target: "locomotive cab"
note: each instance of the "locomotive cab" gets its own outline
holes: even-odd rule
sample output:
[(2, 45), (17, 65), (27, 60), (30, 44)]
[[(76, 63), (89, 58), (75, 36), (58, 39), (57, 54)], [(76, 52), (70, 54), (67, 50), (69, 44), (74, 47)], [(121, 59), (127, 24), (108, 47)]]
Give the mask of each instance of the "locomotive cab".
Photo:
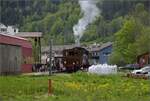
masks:
[(63, 53), (63, 64), (67, 71), (76, 71), (80, 69), (82, 68), (80, 67), (87, 68), (89, 64), (88, 61), (88, 51), (86, 49), (79, 47), (74, 47), (76, 48), (64, 50)]

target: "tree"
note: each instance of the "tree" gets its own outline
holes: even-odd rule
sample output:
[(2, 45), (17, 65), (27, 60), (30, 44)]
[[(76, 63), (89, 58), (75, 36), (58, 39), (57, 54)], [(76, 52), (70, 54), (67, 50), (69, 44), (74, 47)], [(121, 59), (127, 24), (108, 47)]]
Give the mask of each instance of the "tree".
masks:
[(147, 52), (150, 52), (150, 27), (146, 28), (145, 27), (142, 33), (141, 36), (140, 35), (136, 41), (137, 54), (140, 55)]
[(89, 27), (88, 29), (87, 27), (87, 31), (83, 34), (83, 36), (81, 40), (83, 42), (87, 42), (91, 41), (96, 40), (98, 35), (97, 34), (96, 29), (96, 25), (91, 24)]
[[(149, 30), (150, 26), (146, 23), (145, 24), (145, 20), (146, 18), (146, 21), (150, 22), (150, 20), (148, 19), (150, 16), (147, 11), (146, 12), (141, 4), (137, 4), (136, 8), (134, 13), (133, 13), (127, 17), (125, 22), (123, 26), (120, 31), (118, 31), (115, 35), (115, 40), (116, 38), (114, 45), (114, 51), (112, 55), (111, 54), (111, 59), (110, 59), (112, 63), (114, 62), (113, 59), (120, 58), (120, 59), (115, 60), (115, 63), (119, 64), (122, 59), (125, 63), (135, 63), (136, 61), (137, 56), (146, 52), (150, 51), (150, 32), (149, 34), (150, 28)], [(143, 20), (142, 18), (144, 17), (145, 19)], [(138, 10), (138, 14), (137, 12)], [(144, 12), (146, 13), (143, 13)]]

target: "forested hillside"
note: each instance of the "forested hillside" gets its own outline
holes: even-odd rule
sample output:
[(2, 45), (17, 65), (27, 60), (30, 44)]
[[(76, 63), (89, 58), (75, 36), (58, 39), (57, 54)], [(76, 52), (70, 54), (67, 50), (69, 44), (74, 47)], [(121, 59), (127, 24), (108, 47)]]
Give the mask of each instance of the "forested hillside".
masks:
[[(96, 18), (96, 20), (88, 26), (84, 33), (82, 39), (81, 37), (81, 42), (85, 43), (94, 42), (102, 42), (111, 41), (115, 43), (113, 45), (114, 49), (112, 55), (111, 54), (110, 62), (114, 64), (118, 64), (135, 63), (136, 61), (136, 57), (141, 54), (145, 52), (150, 52), (150, 0), (97, 0), (97, 6), (100, 11), (100, 16)], [(50, 38), (53, 38), (53, 44), (67, 44), (74, 43), (73, 27), (83, 15), (83, 13), (81, 13), (81, 9), (79, 4), (77, 0), (0, 0), (0, 4), (1, 8), (0, 12), (1, 22), (7, 25), (15, 25), (19, 27), (20, 31), (40, 31), (44, 33), (44, 37), (42, 43), (44, 45), (48, 45)]]
[[(54, 44), (65, 44), (74, 43), (74, 38), (72, 28), (78, 21), (82, 16), (83, 15), (80, 10), (80, 5), (79, 5), (77, 0), (1, 0), (0, 7), (1, 8), (0, 12), (1, 20), (0, 22), (4, 23), (6, 25), (15, 25), (19, 27), (21, 32), (22, 31), (42, 31), (44, 34), (44, 38), (43, 43), (44, 45), (48, 44), (49, 39), (52, 38), (54, 39)], [(129, 17), (130, 16), (132, 16), (135, 10), (135, 6), (140, 3), (144, 5), (144, 10), (148, 12), (150, 8), (150, 1), (148, 0), (97, 0), (97, 5), (99, 8), (101, 12), (101, 16), (97, 18), (97, 20), (88, 26), (88, 27), (81, 40), (83, 42), (91, 42), (112, 41), (114, 38), (114, 33), (115, 33), (121, 29), (125, 22)]]
[(77, 1), (75, 0), (1, 0), (2, 11), (1, 14), (1, 22), (7, 25), (17, 25), (20, 29), (20, 31), (40, 31), (44, 33), (44, 44), (47, 44), (49, 40), (49, 38), (53, 37), (54, 40), (58, 40), (54, 43), (58, 44), (69, 43), (73, 43), (74, 41), (72, 32), (72, 28), (75, 23), (77, 23), (78, 20), (80, 16), (80, 8)]

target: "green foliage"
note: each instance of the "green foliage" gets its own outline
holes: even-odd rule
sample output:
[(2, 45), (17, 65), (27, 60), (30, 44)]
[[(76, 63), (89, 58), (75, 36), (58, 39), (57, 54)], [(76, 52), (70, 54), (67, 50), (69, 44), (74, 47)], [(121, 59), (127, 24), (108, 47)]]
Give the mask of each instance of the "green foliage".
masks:
[[(149, 30), (150, 24), (149, 26), (150, 18), (150, 14), (145, 10), (143, 5), (141, 4), (137, 4), (135, 8), (135, 12), (132, 13), (127, 17), (125, 22), (123, 26), (120, 31), (118, 31), (115, 35), (114, 52), (111, 57), (111, 62), (116, 64), (120, 64), (121, 59), (123, 62), (124, 63), (135, 63), (137, 59), (137, 56), (146, 52), (149, 52), (150, 48), (149, 50), (150, 43), (149, 45), (150, 41), (149, 38), (150, 34), (148, 30)], [(118, 57), (116, 61), (116, 56)], [(115, 60), (115, 61), (113, 60), (114, 58)], [(148, 23), (145, 22), (147, 21)]]
[[(51, 37), (55, 40), (59, 37), (60, 39), (55, 43), (53, 44), (65, 44), (74, 43), (74, 40), (72, 28), (78, 21), (82, 16), (80, 11), (80, 7), (77, 0), (2, 0), (0, 1), (1, 5), (0, 4), (1, 11), (0, 15), (1, 17), (1, 22), (7, 25), (17, 25), (20, 29), (20, 31), (40, 31), (44, 33), (44, 38), (42, 42), (43, 45), (47, 45)], [(144, 7), (149, 8), (149, 0), (142, 0), (144, 1), (138, 0), (131, 1), (129, 0), (98, 0), (97, 5), (100, 9), (101, 13), (101, 17), (97, 18), (97, 20), (87, 27), (87, 29), (83, 35), (82, 42), (99, 42), (111, 41), (113, 40), (112, 36), (118, 31), (120, 30), (125, 20), (125, 16), (130, 12), (134, 13), (135, 17), (133, 18), (140, 17), (137, 19), (141, 19), (141, 23), (143, 23), (150, 26), (150, 22), (148, 21), (150, 18), (146, 11), (145, 12)], [(132, 12), (135, 6), (135, 5), (140, 2), (142, 4), (137, 5), (134, 12)]]
[(125, 63), (125, 61), (123, 57), (119, 52), (115, 51), (110, 55), (108, 62), (110, 63), (108, 64), (118, 64), (116, 65), (121, 66), (125, 64), (124, 61)]
[(89, 27), (84, 34), (84, 36), (83, 36), (81, 41), (87, 42), (95, 40), (97, 37), (97, 36), (96, 32), (97, 34), (96, 29), (96, 25), (90, 25)]
[(148, 52), (150, 52), (150, 26), (149, 28), (145, 28), (141, 35), (141, 37), (140, 35), (136, 41), (136, 45), (137, 53), (138, 55)]
[[(122, 54), (122, 55), (125, 59), (127, 63), (132, 62), (136, 60), (133, 60), (131, 61), (129, 57), (129, 56), (135, 56), (136, 53), (132, 51), (136, 50), (135, 49), (134, 45), (133, 44), (137, 38), (137, 36), (138, 36), (140, 32), (142, 27), (141, 26), (137, 26), (139, 25), (133, 20), (135, 19), (131, 19), (131, 20), (126, 21), (122, 29), (117, 33), (116, 34), (116, 40), (115, 40), (117, 45), (115, 46), (117, 46), (116, 51), (117, 51)], [(132, 57), (130, 58), (133, 59)]]

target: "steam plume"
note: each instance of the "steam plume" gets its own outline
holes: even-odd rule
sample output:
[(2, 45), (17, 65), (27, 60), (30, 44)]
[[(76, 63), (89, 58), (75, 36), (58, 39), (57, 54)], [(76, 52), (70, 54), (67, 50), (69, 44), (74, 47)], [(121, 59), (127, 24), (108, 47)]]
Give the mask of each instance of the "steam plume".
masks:
[(73, 30), (75, 38), (75, 41), (77, 45), (80, 45), (80, 40), (83, 35), (83, 34), (86, 29), (88, 25), (89, 24), (93, 22), (96, 18), (97, 17), (99, 16), (100, 12), (98, 8), (96, 6), (96, 1), (94, 0), (80, 0), (77, 2), (79, 2), (81, 9), (82, 14), (83, 12), (83, 17), (80, 19), (79, 20), (77, 24), (75, 26), (74, 24)]

